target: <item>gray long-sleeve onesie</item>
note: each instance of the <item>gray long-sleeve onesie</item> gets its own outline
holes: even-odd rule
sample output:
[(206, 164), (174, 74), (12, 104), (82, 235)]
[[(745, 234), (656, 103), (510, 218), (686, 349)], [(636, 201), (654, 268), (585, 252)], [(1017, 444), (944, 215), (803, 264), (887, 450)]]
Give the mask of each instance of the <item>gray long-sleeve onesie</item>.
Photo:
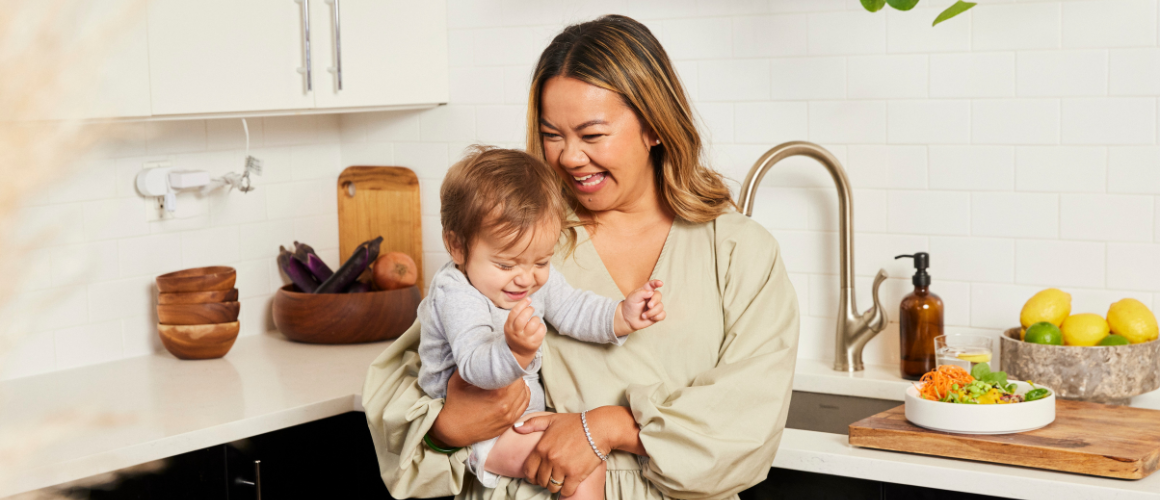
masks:
[[(471, 385), (490, 390), (504, 387), (522, 377), (528, 380), (533, 393), (528, 411), (543, 411), (543, 390), (538, 378), (542, 359), (542, 346), (526, 369), (521, 367), (506, 343), (503, 327), (510, 311), (499, 307), (471, 285), (465, 275), (450, 262), (436, 272), (427, 296), (421, 303), (418, 311), (421, 327), (419, 354), (422, 362), (418, 379), (420, 386), (432, 398), (445, 398), (448, 379), (457, 367), (463, 379)], [(614, 332), (614, 317), (619, 301), (601, 296), (591, 292), (572, 288), (558, 271), (552, 266), (547, 282), (531, 296), (531, 304), (537, 316), (551, 324), (561, 333), (582, 341), (621, 345), (627, 337), (617, 337)]]

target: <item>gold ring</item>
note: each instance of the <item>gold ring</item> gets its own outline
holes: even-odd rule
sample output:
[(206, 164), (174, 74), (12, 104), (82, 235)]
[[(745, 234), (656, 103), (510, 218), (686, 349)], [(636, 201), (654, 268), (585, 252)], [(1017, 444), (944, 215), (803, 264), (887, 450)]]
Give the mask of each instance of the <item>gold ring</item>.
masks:
[(550, 483), (557, 486), (561, 486), (564, 484), (560, 481), (558, 481), (553, 478), (550, 477), (549, 480)]

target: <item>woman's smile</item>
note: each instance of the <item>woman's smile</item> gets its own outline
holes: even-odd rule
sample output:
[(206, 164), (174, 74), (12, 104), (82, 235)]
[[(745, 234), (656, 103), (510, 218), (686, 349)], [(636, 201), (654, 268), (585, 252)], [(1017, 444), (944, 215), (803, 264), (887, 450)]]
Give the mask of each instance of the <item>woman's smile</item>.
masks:
[(608, 172), (598, 172), (582, 175), (573, 175), (574, 183), (577, 191), (584, 193), (593, 193), (599, 191), (603, 186), (608, 176)]

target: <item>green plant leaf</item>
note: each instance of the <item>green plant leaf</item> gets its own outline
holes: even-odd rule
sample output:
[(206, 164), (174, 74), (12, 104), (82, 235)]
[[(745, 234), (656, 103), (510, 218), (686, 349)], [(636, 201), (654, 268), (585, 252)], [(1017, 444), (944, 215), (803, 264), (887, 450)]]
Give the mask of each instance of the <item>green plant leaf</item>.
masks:
[(886, 0), (861, 0), (861, 3), (866, 10), (870, 12), (876, 12), (882, 9), (886, 5)]
[(938, 15), (931, 26), (935, 26), (942, 22), (950, 19), (968, 10), (978, 4), (971, 2), (966, 2), (960, 0), (948, 8)]
[(907, 11), (913, 9), (919, 2), (919, 0), (885, 0), (892, 8), (902, 11)]

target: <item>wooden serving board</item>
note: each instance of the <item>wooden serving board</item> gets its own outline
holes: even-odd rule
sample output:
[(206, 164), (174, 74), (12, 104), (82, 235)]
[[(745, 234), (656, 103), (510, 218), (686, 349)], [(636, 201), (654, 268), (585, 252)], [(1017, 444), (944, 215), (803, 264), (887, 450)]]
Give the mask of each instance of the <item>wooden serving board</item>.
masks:
[(849, 443), (855, 446), (1022, 466), (1043, 469), (1125, 479), (1141, 479), (1155, 471), (1160, 465), (1160, 411), (1064, 400), (1056, 400), (1056, 421), (1041, 429), (1022, 433), (1001, 435), (974, 435), (945, 433), (917, 427), (906, 420), (903, 405), (856, 422), (849, 426)]
[(338, 179), (337, 189), (338, 205), (340, 258), (345, 261), (359, 244), (379, 236), (384, 238), (381, 247), (381, 253), (396, 251), (406, 253), (415, 261), (419, 277), (418, 284), (422, 292), (424, 276), (419, 181), (413, 171), (404, 167), (351, 166), (345, 169)]

